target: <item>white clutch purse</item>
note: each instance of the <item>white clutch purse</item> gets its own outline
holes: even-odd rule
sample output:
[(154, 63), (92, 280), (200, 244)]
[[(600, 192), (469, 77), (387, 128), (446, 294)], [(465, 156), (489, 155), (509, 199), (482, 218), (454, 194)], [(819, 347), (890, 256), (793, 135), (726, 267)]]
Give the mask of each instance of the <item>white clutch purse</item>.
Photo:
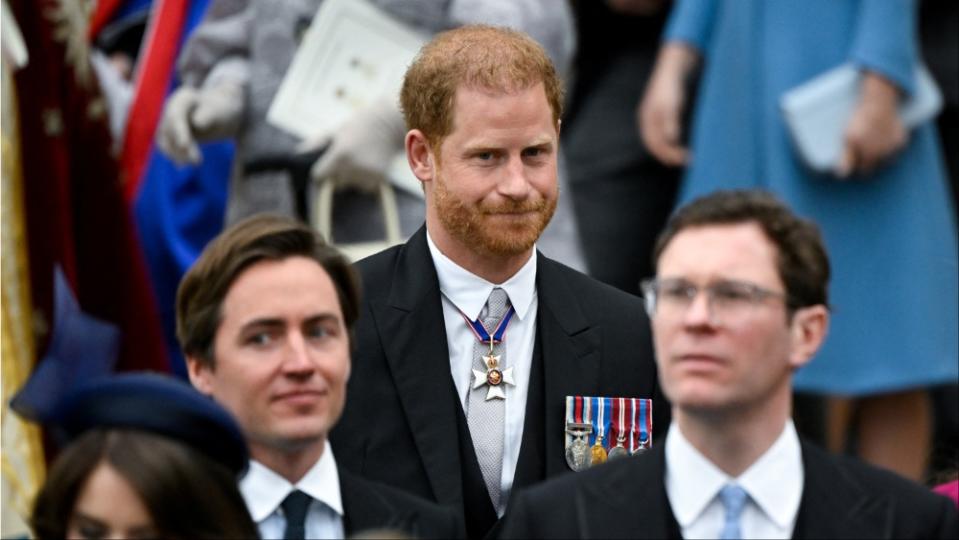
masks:
[[(804, 162), (815, 171), (824, 172), (834, 171), (839, 162), (843, 146), (844, 131), (858, 99), (861, 75), (860, 69), (852, 64), (844, 64), (820, 75), (786, 92), (780, 100), (780, 106), (789, 132)], [(910, 129), (934, 117), (942, 107), (942, 95), (924, 66), (918, 65), (916, 71), (916, 84), (914, 93), (900, 105), (899, 113), (906, 128)]]

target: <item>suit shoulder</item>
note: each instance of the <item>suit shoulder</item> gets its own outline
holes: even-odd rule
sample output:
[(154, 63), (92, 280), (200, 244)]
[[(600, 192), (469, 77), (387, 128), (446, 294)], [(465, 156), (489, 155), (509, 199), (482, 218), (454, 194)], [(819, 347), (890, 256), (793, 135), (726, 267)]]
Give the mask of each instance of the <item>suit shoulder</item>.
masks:
[(394, 515), (415, 516), (415, 532), (418, 537), (429, 538), (457, 538), (462, 537), (462, 524), (456, 512), (451, 508), (406, 492), (391, 486), (371, 481), (356, 475), (340, 470), (340, 476), (350, 483), (355, 493), (369, 504), (376, 501), (390, 509)]
[(640, 464), (638, 459), (630, 458), (613, 461), (579, 472), (569, 472), (524, 489), (521, 493), (532, 505), (554, 508), (561, 508), (564, 503), (572, 500), (569, 494), (593, 487), (611, 485), (618, 482), (624, 475), (629, 476), (635, 472), (636, 468), (646, 464)]
[(950, 518), (951, 527), (955, 527), (956, 516), (955, 505), (951, 500), (934, 492), (929, 488), (888, 470), (877, 467), (849, 456), (835, 455), (813, 445), (804, 443), (804, 452), (808, 457), (831, 462), (848, 478), (858, 484), (863, 491), (879, 497), (884, 497), (896, 501), (894, 506), (896, 514), (901, 518), (914, 519), (922, 515), (921, 521), (929, 523), (937, 522), (937, 516)]
[(394, 274), (396, 265), (405, 244), (401, 244), (386, 249), (354, 263), (355, 268), (359, 274), (362, 282), (364, 299), (381, 294), (388, 291), (391, 279)]
[[(641, 479), (653, 474), (649, 471), (650, 463), (641, 463), (635, 458), (628, 458), (604, 464), (578, 473), (568, 473), (522, 490), (512, 497), (503, 522), (501, 539), (520, 538), (622, 537), (624, 529), (629, 529), (628, 537), (637, 535), (629, 522), (630, 504), (641, 502), (636, 490), (642, 488), (632, 480), (639, 474)], [(587, 518), (591, 524), (584, 523)]]
[(381, 251), (357, 261), (354, 266), (365, 280), (367, 276), (379, 276), (391, 272), (401, 251), (405, 244), (400, 244)]

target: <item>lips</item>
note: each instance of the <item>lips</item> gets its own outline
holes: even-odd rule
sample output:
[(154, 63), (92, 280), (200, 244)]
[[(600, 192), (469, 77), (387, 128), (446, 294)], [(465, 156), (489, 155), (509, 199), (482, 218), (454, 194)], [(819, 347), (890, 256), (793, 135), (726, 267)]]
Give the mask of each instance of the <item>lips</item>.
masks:
[(717, 356), (706, 353), (686, 353), (674, 357), (676, 362), (680, 364), (703, 365), (703, 366), (714, 365), (720, 365), (726, 363), (723, 359)]
[(515, 219), (526, 218), (536, 213), (531, 211), (529, 212), (503, 212), (487, 214), (492, 217), (497, 217), (505, 219)]
[(304, 389), (302, 390), (293, 390), (279, 393), (273, 396), (273, 401), (287, 403), (297, 405), (306, 405), (314, 403), (327, 395), (327, 391), (311, 389)]

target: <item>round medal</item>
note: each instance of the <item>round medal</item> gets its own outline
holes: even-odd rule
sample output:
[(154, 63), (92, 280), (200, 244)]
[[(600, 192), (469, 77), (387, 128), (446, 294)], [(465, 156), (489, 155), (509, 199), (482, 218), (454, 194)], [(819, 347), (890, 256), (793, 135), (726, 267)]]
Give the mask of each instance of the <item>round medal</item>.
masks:
[(617, 443), (609, 452), (607, 457), (611, 460), (629, 456), (624, 446), (625, 438), (625, 434), (621, 434), (617, 436)]
[(617, 445), (609, 451), (608, 455), (608, 459), (611, 460), (617, 459), (629, 456), (626, 450), (623, 446)]
[(501, 372), (497, 369), (489, 369), (486, 375), (487, 383), (492, 386), (498, 386), (502, 381), (503, 377)]
[(631, 455), (636, 455), (645, 451), (649, 448), (646, 447), (647, 441), (648, 443), (648, 438), (644, 438), (639, 441), (639, 445), (637, 449), (631, 452)]

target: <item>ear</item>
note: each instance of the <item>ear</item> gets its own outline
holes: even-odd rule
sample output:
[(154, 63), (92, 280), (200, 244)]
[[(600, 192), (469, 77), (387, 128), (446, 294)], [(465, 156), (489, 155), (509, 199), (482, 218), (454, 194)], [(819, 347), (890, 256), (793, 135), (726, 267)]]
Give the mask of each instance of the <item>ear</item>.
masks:
[(201, 393), (208, 396), (212, 396), (213, 392), (213, 386), (212, 381), (213, 373), (213, 369), (208, 363), (203, 361), (198, 357), (194, 355), (188, 355), (186, 358), (189, 378), (192, 385)]
[(790, 364), (793, 369), (798, 369), (809, 362), (823, 343), (828, 332), (829, 316), (828, 309), (822, 305), (816, 305), (798, 309), (794, 314), (791, 323), (791, 341)]
[(408, 132), (405, 139), (405, 146), (408, 162), (412, 172), (421, 182), (427, 182), (432, 181), (435, 176), (434, 158), (433, 152), (425, 135), (419, 129), (413, 129)]

